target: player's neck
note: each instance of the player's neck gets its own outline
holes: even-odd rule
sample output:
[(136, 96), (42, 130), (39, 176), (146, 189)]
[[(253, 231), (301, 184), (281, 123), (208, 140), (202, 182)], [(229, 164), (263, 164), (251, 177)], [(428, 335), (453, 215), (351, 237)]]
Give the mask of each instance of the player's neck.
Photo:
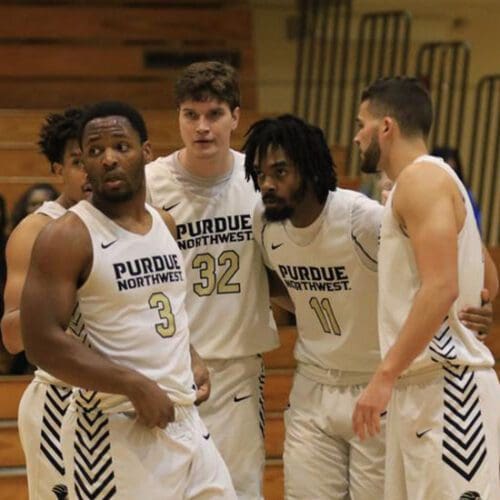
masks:
[(149, 231), (151, 224), (151, 219), (149, 213), (145, 207), (145, 190), (141, 189), (129, 200), (120, 202), (107, 200), (94, 193), (91, 203), (107, 217), (120, 226), (129, 231), (140, 234), (144, 234)]
[(416, 160), (420, 156), (428, 154), (428, 150), (424, 140), (420, 138), (417, 138), (412, 140), (408, 139), (394, 147), (390, 153), (388, 161), (385, 167), (383, 168), (387, 175), (392, 181), (396, 181), (402, 171)]
[(71, 208), (71, 207), (77, 203), (75, 200), (70, 197), (63, 191), (61, 194), (55, 201), (64, 208), (67, 209)]
[(293, 215), (289, 218), (292, 225), (299, 228), (309, 227), (320, 215), (326, 203), (321, 203), (317, 198), (315, 193), (308, 191), (305, 196), (304, 200), (299, 203), (295, 209)]
[(198, 177), (218, 177), (227, 174), (231, 171), (233, 164), (233, 156), (230, 150), (228, 149), (215, 156), (204, 158), (193, 155), (186, 147), (179, 152), (178, 159), (184, 169), (191, 174)]

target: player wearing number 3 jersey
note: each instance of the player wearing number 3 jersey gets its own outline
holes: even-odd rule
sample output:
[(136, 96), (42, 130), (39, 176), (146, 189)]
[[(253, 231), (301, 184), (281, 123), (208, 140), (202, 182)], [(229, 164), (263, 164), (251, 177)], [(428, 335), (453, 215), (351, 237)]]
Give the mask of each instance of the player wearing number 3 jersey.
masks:
[[(32, 263), (24, 291), (21, 309), (22, 331), (28, 356), (51, 374), (76, 387), (63, 423), (62, 446), (70, 498), (136, 500), (140, 498), (155, 500), (201, 499), (234, 500), (236, 496), (227, 469), (194, 406), (195, 394), (190, 354), (188, 322), (184, 304), (186, 282), (181, 255), (174, 238), (175, 227), (170, 217), (145, 204), (145, 159), (151, 154), (144, 121), (136, 110), (123, 103), (105, 102), (90, 106), (83, 115), (81, 136), (82, 158), (92, 186), (92, 203), (83, 201), (71, 208), (68, 213), (45, 227), (34, 246)], [(64, 334), (77, 298), (80, 306), (90, 348), (74, 338)], [(38, 323), (33, 333), (32, 318)]]
[(251, 218), (254, 205), (259, 198), (251, 183), (245, 179), (243, 155), (229, 148), (231, 134), (238, 124), (239, 112), (239, 92), (234, 70), (223, 63), (207, 62), (188, 66), (175, 86), (180, 128), (184, 148), (166, 157), (159, 158), (146, 167), (148, 198), (151, 204), (171, 214), (177, 225), (177, 242), (184, 258), (188, 286), (186, 302), (192, 344), (207, 363), (211, 378), (211, 394), (209, 400), (199, 407), (200, 413), (228, 467), (239, 499), (256, 500), (262, 497), (262, 476), (264, 464), (263, 421), (261, 392), (263, 379), (261, 353), (277, 347), (277, 334), (270, 310), (267, 276), (258, 247), (253, 238)]

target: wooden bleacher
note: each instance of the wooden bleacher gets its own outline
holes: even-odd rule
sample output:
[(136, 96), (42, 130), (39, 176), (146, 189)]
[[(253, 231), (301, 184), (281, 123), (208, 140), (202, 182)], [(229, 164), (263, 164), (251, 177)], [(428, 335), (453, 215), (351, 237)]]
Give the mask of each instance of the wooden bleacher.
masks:
[(239, 71), (243, 101), (247, 108), (256, 108), (255, 69), (253, 43), (253, 28), (251, 7), (243, 2), (221, 1), (183, 2), (112, 0), (103, 0), (85, 5), (83, 1), (60, 0), (56, 2), (12, 2), (0, 5), (0, 56), (3, 63), (0, 68), (0, 108), (48, 108), (65, 107), (109, 98), (125, 100), (140, 108), (167, 109), (172, 108), (172, 86), (180, 68), (195, 60), (222, 59), (234, 64)]

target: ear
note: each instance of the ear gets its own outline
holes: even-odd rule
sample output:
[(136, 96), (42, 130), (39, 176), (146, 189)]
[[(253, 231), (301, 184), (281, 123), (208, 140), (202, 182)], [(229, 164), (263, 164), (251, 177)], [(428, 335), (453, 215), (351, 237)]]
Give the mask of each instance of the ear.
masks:
[(382, 135), (391, 135), (393, 132), (396, 125), (396, 124), (395, 120), (391, 117), (387, 116), (385, 116), (382, 121), (381, 128), (380, 126), (380, 131)]
[(240, 107), (237, 107), (232, 111), (231, 115), (232, 114), (233, 123), (231, 129), (232, 130), (234, 131), (237, 127), (239, 123), (240, 113)]
[(62, 175), (63, 166), (62, 164), (58, 162), (54, 162), (51, 166), (52, 166), (52, 171), (57, 175)]
[(142, 146), (142, 150), (145, 163), (146, 164), (152, 161), (153, 161), (154, 157), (153, 156), (153, 152), (151, 144), (149, 141), (145, 141)]

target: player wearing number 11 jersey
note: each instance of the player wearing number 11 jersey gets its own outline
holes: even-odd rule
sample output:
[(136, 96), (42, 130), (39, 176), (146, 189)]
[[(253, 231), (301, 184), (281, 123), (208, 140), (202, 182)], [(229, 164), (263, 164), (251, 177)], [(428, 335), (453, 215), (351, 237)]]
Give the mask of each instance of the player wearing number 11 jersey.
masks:
[(361, 443), (352, 430), (351, 417), (356, 400), (380, 360), (377, 332), (377, 279), (376, 268), (378, 233), (383, 209), (379, 204), (356, 192), (336, 188), (336, 177), (331, 156), (321, 130), (289, 115), (262, 121), (252, 125), (245, 148), (247, 172), (261, 191), (263, 203), (259, 204), (254, 215), (254, 230), (268, 267), (275, 272), (287, 288), (295, 309), (298, 333), (295, 355), (298, 362), (288, 410), (285, 414), (286, 435), (284, 456), (285, 476), (285, 499), (312, 499), (349, 498), (356, 500), (369, 500), (383, 497), (384, 457), (384, 437)]
[(188, 286), (186, 300), (191, 342), (208, 365), (211, 379), (211, 394), (209, 400), (199, 407), (200, 413), (229, 469), (239, 499), (256, 500), (262, 497), (262, 476), (264, 464), (263, 421), (261, 392), (263, 380), (261, 354), (278, 346), (277, 333), (270, 309), (267, 277), (258, 246), (253, 238), (251, 218), (254, 205), (259, 197), (252, 184), (245, 179), (243, 155), (229, 148), (231, 134), (238, 124), (239, 112), (239, 92), (234, 69), (217, 61), (189, 65), (177, 83), (175, 91), (179, 114), (180, 131), (184, 148), (149, 164), (145, 170), (149, 203), (171, 214), (177, 225), (177, 241), (184, 259)]

